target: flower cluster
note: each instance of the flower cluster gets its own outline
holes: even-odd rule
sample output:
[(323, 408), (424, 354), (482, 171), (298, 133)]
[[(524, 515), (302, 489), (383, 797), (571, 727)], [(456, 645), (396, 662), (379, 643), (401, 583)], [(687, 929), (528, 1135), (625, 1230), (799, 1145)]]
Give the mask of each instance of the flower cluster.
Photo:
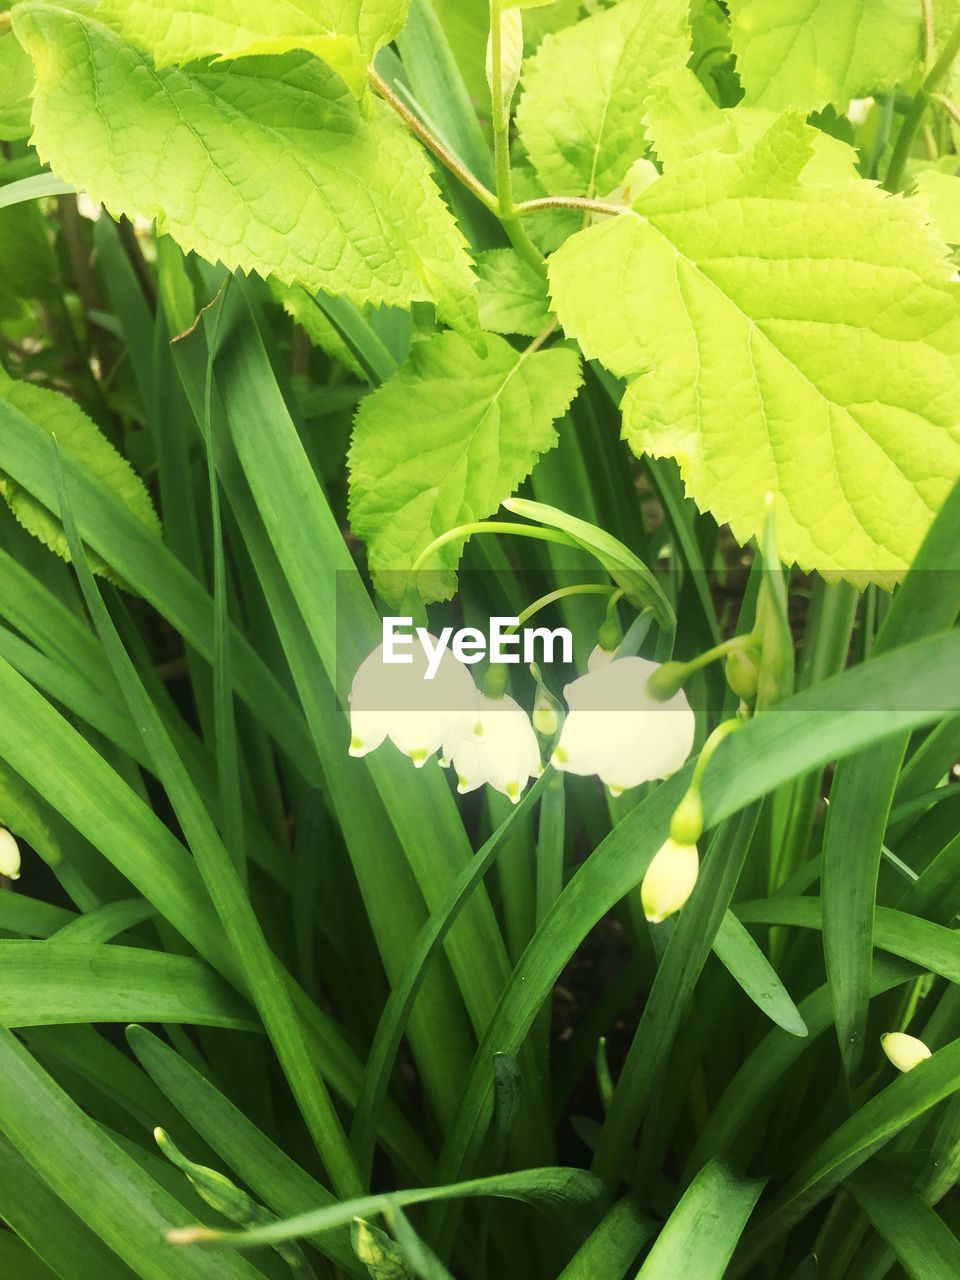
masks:
[[(425, 680), (426, 660), (423, 656), (404, 665), (386, 664), (382, 646), (369, 655), (356, 673), (350, 697), (351, 725), (350, 755), (364, 756), (388, 738), (419, 767), (440, 751), (439, 764), (455, 768), (460, 793), (471, 792), (486, 783), (517, 804), (529, 781), (542, 773), (540, 750), (534, 727), (526, 711), (511, 696), (490, 697), (478, 692), (468, 669), (447, 650), (434, 677)], [(661, 701), (648, 692), (648, 682), (659, 666), (640, 657), (625, 657), (599, 665), (563, 689), (568, 709), (550, 762), (559, 770), (580, 775), (598, 775), (614, 795), (647, 781), (665, 778), (682, 766), (694, 743), (695, 718), (682, 690)], [(535, 721), (541, 730), (547, 726), (549, 707), (540, 694)]]

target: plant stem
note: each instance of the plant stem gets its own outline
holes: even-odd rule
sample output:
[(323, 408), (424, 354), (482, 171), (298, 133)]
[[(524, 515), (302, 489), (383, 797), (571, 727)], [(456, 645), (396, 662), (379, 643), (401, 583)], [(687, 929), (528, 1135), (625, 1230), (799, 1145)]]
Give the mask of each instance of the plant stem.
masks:
[(486, 207), (495, 214), (499, 214), (499, 205), (496, 195), (483, 184), (444, 143), (440, 141), (371, 65), (368, 69), (369, 82), (380, 96), (401, 119), (422, 144)]
[(422, 569), (431, 556), (447, 544), (479, 534), (510, 534), (532, 538), (537, 540), (575, 547), (580, 547), (573, 539), (559, 531), (534, 525), (497, 521), (485, 521), (468, 523), (449, 530), (442, 534), (426, 547), (417, 558), (410, 570), (412, 576)]
[(525, 201), (515, 207), (515, 213), (520, 216), (536, 212), (560, 209), (598, 213), (610, 216), (622, 215), (628, 211), (626, 207), (601, 200), (586, 197), (564, 196), (548, 196)]
[(582, 595), (613, 595), (620, 589), (610, 585), (594, 583), (572, 585), (557, 589), (539, 598), (521, 612), (517, 620), (517, 624), (507, 629), (505, 634), (512, 634), (522, 626), (532, 617), (551, 604), (568, 597)]
[(952, 31), (940, 55), (928, 72), (911, 105), (900, 131), (893, 155), (889, 164), (884, 184), (887, 191), (895, 193), (901, 190), (904, 173), (916, 135), (929, 102), (950, 69), (960, 50), (960, 22)]

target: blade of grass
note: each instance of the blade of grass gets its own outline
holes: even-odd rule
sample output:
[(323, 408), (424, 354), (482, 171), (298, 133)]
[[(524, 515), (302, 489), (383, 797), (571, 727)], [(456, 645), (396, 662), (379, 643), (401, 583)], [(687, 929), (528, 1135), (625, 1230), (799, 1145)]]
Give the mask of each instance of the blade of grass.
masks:
[(704, 1166), (690, 1185), (655, 1241), (637, 1276), (637, 1280), (674, 1280), (680, 1276), (695, 1276), (699, 1280), (723, 1280), (731, 1257), (765, 1184), (765, 1179), (747, 1179), (718, 1160)]
[(88, 566), (71, 507), (58, 451), (54, 453), (60, 512), (84, 598), (134, 720), (138, 725), (195, 857), (205, 885), (291, 1089), (337, 1191), (353, 1195), (362, 1185), (357, 1164), (323, 1079), (318, 1074), (301, 1021), (275, 957), (270, 950), (230, 856), (219, 837), (181, 759), (125, 651)]
[(0, 1026), (11, 1027), (77, 1022), (167, 1021), (255, 1030), (259, 1025), (231, 988), (200, 960), (147, 950), (86, 942), (0, 941)]
[(960, 1273), (960, 1242), (938, 1214), (916, 1193), (908, 1182), (875, 1162), (871, 1162), (845, 1181), (844, 1185), (881, 1235), (890, 1245), (911, 1280), (954, 1280)]

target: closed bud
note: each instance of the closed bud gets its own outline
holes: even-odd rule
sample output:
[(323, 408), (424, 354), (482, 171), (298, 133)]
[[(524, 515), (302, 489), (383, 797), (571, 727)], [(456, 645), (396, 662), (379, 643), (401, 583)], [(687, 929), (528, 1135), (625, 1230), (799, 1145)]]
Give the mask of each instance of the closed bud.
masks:
[(483, 678), (483, 694), (487, 699), (497, 700), (503, 698), (507, 687), (509, 674), (506, 664), (500, 662), (489, 665)]
[(756, 701), (759, 684), (759, 663), (756, 653), (750, 649), (736, 649), (727, 656), (725, 668), (726, 679), (733, 692), (750, 706)]
[(623, 639), (622, 629), (615, 612), (610, 612), (598, 630), (598, 643), (600, 648), (608, 653), (613, 654)]
[(902, 1072), (910, 1071), (922, 1061), (932, 1056), (931, 1051), (925, 1043), (916, 1037), (900, 1032), (894, 1032), (881, 1035), (881, 1045), (886, 1056), (895, 1067)]
[(541, 690), (536, 699), (533, 710), (532, 717), (533, 724), (537, 732), (544, 737), (553, 739), (559, 727), (560, 719), (555, 703), (545, 691)]
[(663, 664), (651, 674), (647, 681), (646, 688), (649, 695), (657, 701), (668, 701), (675, 696), (681, 689), (688, 672), (687, 664), (676, 661), (672, 661)]
[(13, 835), (6, 828), (0, 828), (0, 875), (12, 880), (18, 879), (20, 875), (20, 869), (21, 863), (19, 846)]
[(691, 787), (684, 796), (672, 817), (669, 832), (671, 840), (680, 845), (694, 845), (703, 833), (704, 819), (703, 806), (699, 788)]
[(651, 923), (660, 923), (682, 908), (690, 896), (696, 884), (699, 870), (699, 858), (695, 844), (683, 844), (669, 837), (651, 862), (643, 881), (641, 891), (641, 900), (646, 919)]
[(366, 1268), (372, 1280), (410, 1280), (410, 1273), (405, 1265), (402, 1253), (396, 1243), (385, 1233), (357, 1216), (353, 1221), (351, 1227), (351, 1243), (358, 1259)]
[(184, 1156), (162, 1128), (155, 1128), (154, 1137), (163, 1154), (186, 1175), (204, 1201), (229, 1220), (245, 1225), (256, 1219), (258, 1206), (248, 1194), (231, 1182), (229, 1178), (215, 1170), (192, 1162)]

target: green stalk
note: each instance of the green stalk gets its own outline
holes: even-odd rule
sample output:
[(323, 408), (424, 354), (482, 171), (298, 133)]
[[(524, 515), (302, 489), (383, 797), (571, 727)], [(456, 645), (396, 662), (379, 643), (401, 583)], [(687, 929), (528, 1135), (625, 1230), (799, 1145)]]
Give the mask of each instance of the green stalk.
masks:
[(939, 57), (927, 74), (911, 105), (900, 131), (884, 182), (887, 191), (895, 193), (901, 190), (905, 169), (915, 139), (930, 100), (948, 73), (960, 50), (960, 22), (952, 31)]

